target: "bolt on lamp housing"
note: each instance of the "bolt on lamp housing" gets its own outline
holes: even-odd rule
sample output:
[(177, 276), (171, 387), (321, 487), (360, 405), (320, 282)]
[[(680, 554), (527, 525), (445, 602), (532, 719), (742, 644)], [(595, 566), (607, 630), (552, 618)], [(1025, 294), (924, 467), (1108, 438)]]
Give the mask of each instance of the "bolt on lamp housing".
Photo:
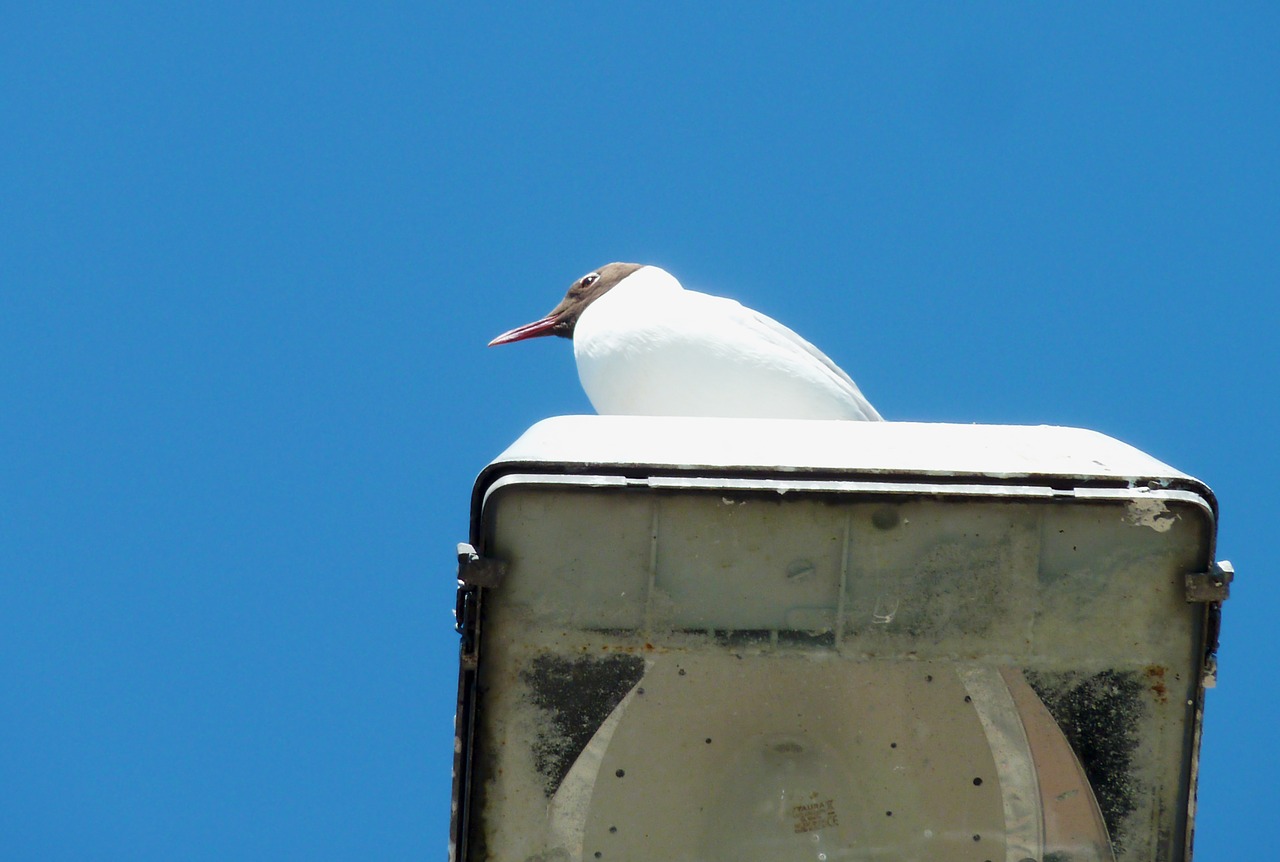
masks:
[(452, 859), (512, 862), (745, 862), (879, 860), (1188, 860), (1204, 690), (1212, 684), (1220, 607), (1232, 572), (1214, 561), (1216, 502), (1207, 486), (1116, 440), (1078, 428), (585, 416), (540, 421), (481, 473), (474, 490), (470, 545), (460, 547), (459, 629), (462, 634)]

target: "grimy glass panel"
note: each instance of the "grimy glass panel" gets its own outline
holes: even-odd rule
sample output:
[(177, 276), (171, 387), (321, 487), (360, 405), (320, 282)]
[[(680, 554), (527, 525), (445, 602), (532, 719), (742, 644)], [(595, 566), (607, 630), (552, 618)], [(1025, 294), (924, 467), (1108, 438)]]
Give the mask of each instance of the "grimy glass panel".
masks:
[(478, 859), (709, 862), (716, 860), (1043, 860), (1178, 860), (1187, 804), (1177, 790), (1189, 764), (1200, 613), (1183, 598), (1183, 575), (1205, 567), (1209, 526), (1196, 506), (1121, 503), (948, 501), (918, 497), (854, 501), (834, 495), (690, 493), (513, 486), (495, 493), (485, 513), (487, 553), (510, 563), (506, 582), (485, 596), (475, 790), (482, 814), (473, 824), (472, 847)]

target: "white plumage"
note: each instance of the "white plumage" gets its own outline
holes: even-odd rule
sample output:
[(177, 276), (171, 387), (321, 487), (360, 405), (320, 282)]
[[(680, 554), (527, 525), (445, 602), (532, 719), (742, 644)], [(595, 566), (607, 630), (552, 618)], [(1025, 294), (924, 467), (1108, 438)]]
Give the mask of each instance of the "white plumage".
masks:
[(497, 337), (494, 344), (553, 334), (571, 337), (581, 384), (599, 414), (874, 420), (882, 419), (849, 376), (817, 348), (785, 326), (732, 300), (684, 289), (674, 277), (658, 267), (612, 263), (578, 280), (560, 305), (547, 317)]

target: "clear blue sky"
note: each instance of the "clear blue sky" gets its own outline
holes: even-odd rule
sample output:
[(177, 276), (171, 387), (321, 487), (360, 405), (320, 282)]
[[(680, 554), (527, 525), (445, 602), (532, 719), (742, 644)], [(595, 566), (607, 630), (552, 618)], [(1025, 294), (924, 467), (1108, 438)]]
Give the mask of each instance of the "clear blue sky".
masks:
[(1280, 797), (1275, 674), (1277, 587), (1266, 536), (1275, 536), (1280, 190), (1280, 16), (1273, 5), (965, 4), (514, 4), (115, 4), (10, 4), (0, 15), (0, 717), (0, 856), (7, 860), (444, 859), (457, 651), (452, 627), (454, 543), (465, 539), (470, 483), (486, 462), (539, 417), (591, 410), (576, 381), (569, 345), (556, 339), (487, 351), (490, 336), (547, 312), (575, 276), (612, 259), (662, 264), (689, 285), (735, 297), (788, 323), (832, 354), (890, 419), (1082, 425), (1119, 437), (1210, 483), (1222, 501), (1220, 552), (1241, 570), (1225, 619), (1220, 686), (1208, 698), (1196, 859), (1270, 858)]

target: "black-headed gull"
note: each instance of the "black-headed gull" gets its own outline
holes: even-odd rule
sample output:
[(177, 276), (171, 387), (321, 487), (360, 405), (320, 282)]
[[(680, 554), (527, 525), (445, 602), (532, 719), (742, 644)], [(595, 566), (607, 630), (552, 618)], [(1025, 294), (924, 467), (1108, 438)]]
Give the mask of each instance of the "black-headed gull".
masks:
[(571, 338), (581, 384), (598, 414), (724, 417), (878, 420), (882, 418), (849, 376), (817, 348), (785, 326), (732, 300), (684, 289), (677, 279), (659, 267), (628, 263), (611, 263), (576, 280), (561, 303), (544, 318), (506, 332), (491, 341), (490, 346), (550, 335)]

